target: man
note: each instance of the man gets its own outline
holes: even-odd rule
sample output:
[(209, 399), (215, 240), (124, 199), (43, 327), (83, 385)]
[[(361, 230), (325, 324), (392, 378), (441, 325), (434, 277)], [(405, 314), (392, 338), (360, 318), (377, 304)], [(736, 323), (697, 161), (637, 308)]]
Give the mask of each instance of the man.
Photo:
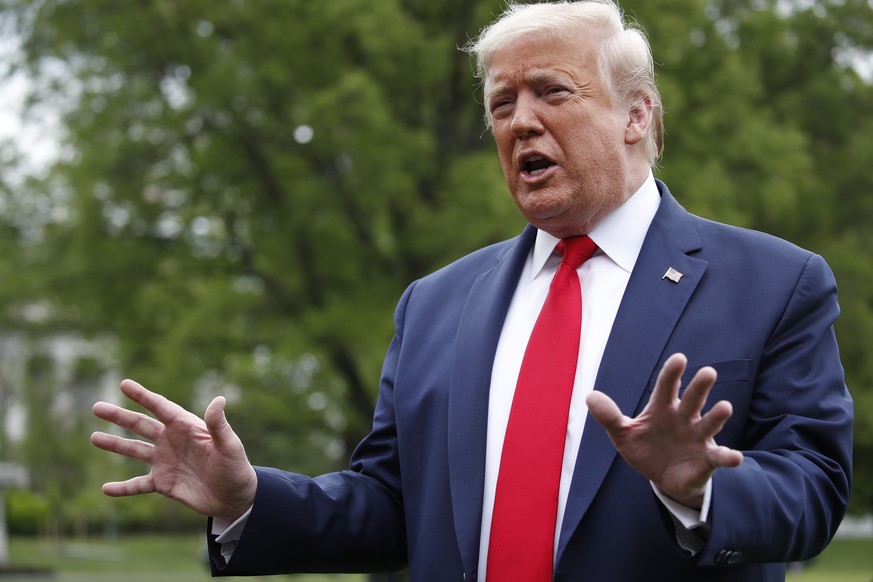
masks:
[(150, 463), (150, 474), (103, 486), (112, 497), (158, 491), (210, 517), (210, 554), (215, 574), (390, 570), (408, 565), (413, 581), (485, 580), (490, 581), (785, 580), (785, 562), (812, 557), (825, 547), (841, 520), (849, 494), (852, 410), (832, 328), (838, 313), (833, 276), (821, 258), (775, 238), (714, 223), (687, 214), (649, 170), (661, 150), (661, 110), (648, 46), (642, 34), (625, 26), (617, 6), (607, 1), (512, 6), (470, 46), (483, 80), (486, 111), (509, 190), (530, 225), (518, 238), (480, 250), (409, 286), (395, 315), (396, 334), (385, 359), (373, 429), (353, 454), (349, 471), (312, 478), (267, 468), (252, 468), (223, 414), (224, 399), (216, 398), (201, 419), (130, 380), (121, 384), (125, 394), (151, 412), (154, 418), (105, 403), (95, 404), (95, 414), (154, 443), (94, 433), (95, 446)]

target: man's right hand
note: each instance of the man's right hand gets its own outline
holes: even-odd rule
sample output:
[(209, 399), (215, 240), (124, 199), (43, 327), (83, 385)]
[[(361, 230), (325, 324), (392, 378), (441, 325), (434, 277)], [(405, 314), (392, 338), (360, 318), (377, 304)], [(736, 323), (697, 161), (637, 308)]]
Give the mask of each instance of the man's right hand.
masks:
[(209, 405), (202, 420), (176, 404), (131, 380), (121, 382), (121, 390), (129, 398), (151, 413), (153, 417), (104, 402), (97, 402), (92, 409), (96, 416), (145, 439), (130, 439), (102, 432), (92, 433), (91, 442), (100, 449), (145, 462), (151, 466), (150, 473), (123, 481), (104, 483), (103, 492), (110, 496), (117, 497), (156, 492), (175, 500), (205, 515), (234, 521), (253, 505), (257, 484), (257, 476), (247, 457), (242, 443), (227, 421), (224, 413), (225, 399), (217, 396)]

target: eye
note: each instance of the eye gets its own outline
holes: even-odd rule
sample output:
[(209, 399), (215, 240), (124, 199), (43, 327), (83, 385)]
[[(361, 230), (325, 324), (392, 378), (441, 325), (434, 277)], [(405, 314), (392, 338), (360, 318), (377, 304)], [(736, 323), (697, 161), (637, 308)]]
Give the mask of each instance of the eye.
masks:
[(550, 86), (546, 89), (545, 94), (548, 95), (558, 95), (567, 93), (570, 90), (565, 87), (558, 85)]
[(509, 110), (512, 104), (512, 100), (505, 98), (500, 99), (496, 99), (490, 103), (489, 109), (492, 116), (495, 117), (499, 117), (503, 113)]

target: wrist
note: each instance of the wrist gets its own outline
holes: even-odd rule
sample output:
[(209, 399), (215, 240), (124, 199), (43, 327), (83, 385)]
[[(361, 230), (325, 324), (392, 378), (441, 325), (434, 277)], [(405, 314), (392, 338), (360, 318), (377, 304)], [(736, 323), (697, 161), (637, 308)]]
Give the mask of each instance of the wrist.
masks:
[(685, 497), (677, 497), (667, 493), (667, 496), (674, 501), (684, 506), (692, 509), (699, 510), (702, 508), (704, 500), (704, 494), (702, 491), (701, 493)]
[(215, 516), (232, 523), (247, 513), (252, 509), (256, 496), (258, 479), (253, 467), (249, 466), (250, 474), (245, 484), (239, 488), (234, 496), (233, 500), (226, 504), (221, 516)]
[(697, 488), (687, 488), (681, 491), (677, 491), (663, 486), (654, 482), (652, 483), (660, 493), (671, 501), (688, 508), (699, 511), (706, 502), (706, 495), (709, 484), (708, 481), (703, 487)]

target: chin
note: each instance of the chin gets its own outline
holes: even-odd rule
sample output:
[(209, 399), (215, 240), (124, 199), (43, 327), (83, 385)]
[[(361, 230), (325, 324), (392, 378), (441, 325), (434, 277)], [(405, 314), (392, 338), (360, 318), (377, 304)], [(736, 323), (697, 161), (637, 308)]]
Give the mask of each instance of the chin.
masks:
[(563, 200), (558, 197), (551, 196), (547, 193), (539, 191), (527, 192), (519, 197), (515, 198), (516, 204), (523, 216), (527, 218), (529, 222), (533, 223), (541, 221), (547, 221), (556, 219), (568, 211), (569, 205)]

